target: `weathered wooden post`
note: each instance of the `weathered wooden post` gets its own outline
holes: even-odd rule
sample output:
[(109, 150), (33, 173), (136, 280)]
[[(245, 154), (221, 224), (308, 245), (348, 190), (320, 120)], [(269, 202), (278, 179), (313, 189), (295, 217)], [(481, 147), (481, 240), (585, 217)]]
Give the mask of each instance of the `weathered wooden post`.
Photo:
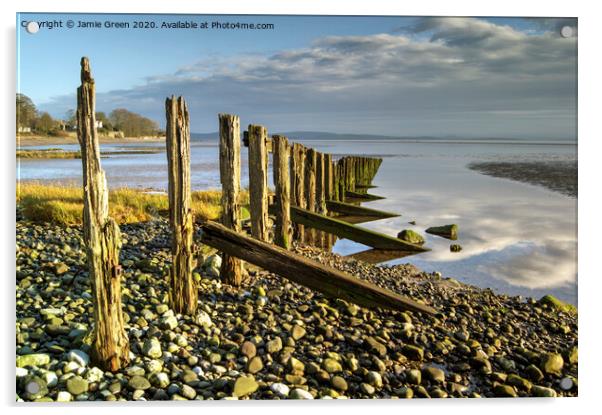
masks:
[[(300, 143), (293, 143), (292, 150), (291, 179), (292, 205), (304, 208), (307, 206), (305, 196), (305, 149)], [(304, 226), (300, 224), (294, 224), (294, 238), (303, 243), (305, 237), (304, 232)]]
[[(333, 165), (332, 158), (331, 154), (324, 154), (324, 211), (330, 216), (332, 216), (331, 212), (326, 208), (326, 201), (331, 201), (333, 198), (333, 188), (334, 184)], [(328, 233), (324, 233), (324, 248), (329, 252), (333, 244), (334, 235)]]
[[(322, 214), (326, 214), (326, 203), (325, 196), (326, 190), (325, 163), (324, 154), (320, 152), (316, 152), (316, 200), (316, 212)], [(316, 246), (323, 248), (324, 246), (325, 233), (321, 231), (316, 230), (314, 234)]]
[(324, 154), (324, 184), (325, 182), (324, 189), (325, 193), (324, 198), (324, 205), (325, 207), (325, 202), (333, 199), (334, 174), (332, 160), (332, 154)]
[(346, 183), (346, 158), (344, 157), (339, 159), (337, 164), (338, 166), (338, 189), (339, 201), (345, 201)]
[(355, 191), (355, 167), (356, 157), (348, 157), (347, 162), (347, 168), (348, 166), (347, 173), (348, 173), (347, 190), (351, 191)]
[(333, 200), (338, 201), (340, 201), (340, 194), (339, 196), (340, 188), (340, 170), (339, 165), (338, 163), (333, 161)]
[(166, 99), (166, 143), (168, 166), (168, 180), (169, 214), (171, 237), (172, 266), (170, 270), (169, 283), (170, 288), (169, 295), (170, 306), (177, 313), (192, 315), (196, 312), (198, 304), (198, 288), (192, 274), (193, 268), (193, 236), (194, 232), (190, 183), (190, 140), (189, 115), (186, 103), (182, 97), (177, 98), (173, 97)]
[(268, 241), (268, 186), (267, 173), (268, 165), (267, 142), (267, 128), (257, 125), (249, 125), (248, 129), (249, 181), (250, 205), (251, 229), (252, 236), (263, 241)]
[[(316, 151), (312, 148), (308, 148), (306, 152), (305, 167), (305, 197), (307, 205), (307, 210), (314, 212), (316, 211), (316, 172), (317, 158)], [(314, 243), (315, 239), (316, 230), (312, 228), (305, 229), (305, 241), (310, 245)]]
[(292, 233), (290, 218), (290, 190), (289, 169), (290, 149), (287, 138), (276, 134), (273, 138), (273, 177), (275, 188), (276, 226), (274, 243), (286, 249), (290, 248)]
[[(238, 233), (242, 232), (240, 223), (241, 211), (239, 202), (240, 182), (240, 124), (239, 117), (235, 115), (223, 114), (219, 114), (219, 129), (220, 143), (219, 147), (220, 163), (220, 179), (222, 187), (222, 212), (221, 223), (226, 227), (233, 230)], [(225, 253), (222, 253), (221, 275), (224, 282), (236, 286), (240, 285), (242, 281), (242, 261)]]
[(105, 175), (100, 164), (100, 153), (95, 121), (95, 87), (88, 58), (84, 57), (81, 60), (81, 85), (77, 90), (77, 108), (78, 140), (80, 144), (83, 172), (84, 205), (83, 212), (83, 231), (92, 289), (94, 316), (94, 326), (91, 356), (94, 363), (103, 369), (114, 372), (128, 365), (129, 361), (129, 341), (124, 328), (124, 324), (121, 299), (121, 268), (119, 264), (119, 252), (121, 247), (120, 230), (117, 224), (108, 214), (108, 192)]
[(326, 212), (326, 188), (327, 184), (325, 168), (325, 159), (324, 154), (320, 152), (316, 152), (316, 194), (316, 212), (323, 214)]

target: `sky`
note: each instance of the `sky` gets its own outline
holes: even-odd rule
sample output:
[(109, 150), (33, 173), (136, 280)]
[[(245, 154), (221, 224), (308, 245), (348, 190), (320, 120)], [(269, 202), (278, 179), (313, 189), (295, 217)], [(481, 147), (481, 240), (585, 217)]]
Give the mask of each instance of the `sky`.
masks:
[[(408, 136), (576, 139), (577, 107), (577, 19), (565, 18), (486, 18), (363, 16), (258, 16), (46, 14), (17, 14), (17, 91), (30, 97), (39, 109), (59, 118), (75, 107), (81, 56), (89, 56), (97, 88), (97, 110), (108, 112), (123, 107), (165, 124), (164, 101), (167, 96), (183, 95), (189, 105), (192, 132), (216, 132), (218, 112), (240, 114), (242, 126), (252, 123), (265, 125), (269, 131), (301, 131)], [(272, 24), (274, 29), (162, 29), (161, 23), (185, 22), (256, 23)], [(36, 34), (28, 34), (23, 26), (27, 22), (61, 21), (63, 28), (42, 26)], [(68, 19), (78, 26), (80, 22), (101, 22), (102, 28), (66, 28)], [(130, 28), (104, 28), (106, 22), (129, 22)], [(573, 27), (573, 36), (563, 37), (560, 33), (563, 26)], [(135, 22), (143, 22), (156, 28), (134, 28)]]

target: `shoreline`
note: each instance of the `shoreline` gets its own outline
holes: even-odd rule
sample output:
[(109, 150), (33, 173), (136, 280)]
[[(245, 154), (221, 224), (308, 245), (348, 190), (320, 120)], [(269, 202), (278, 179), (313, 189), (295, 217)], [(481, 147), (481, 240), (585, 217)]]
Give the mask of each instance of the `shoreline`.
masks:
[[(57, 373), (58, 380), (42, 399), (88, 400), (177, 399), (237, 399), (332, 398), (487, 397), (516, 396), (577, 396), (577, 315), (562, 311), (550, 302), (503, 295), (448, 279), (437, 273), (426, 273), (411, 265), (377, 266), (296, 244), (295, 252), (435, 307), (439, 312), (434, 316), (359, 307), (339, 299), (333, 299), (265, 271), (247, 265), (249, 277), (239, 289), (219, 282), (219, 258), (204, 250), (196, 270), (200, 301), (199, 314), (194, 318), (174, 314), (167, 306), (167, 281), (164, 274), (171, 261), (168, 222), (164, 219), (121, 226), (124, 241), (120, 261), (123, 267), (124, 315), (134, 360), (116, 377), (72, 356), (71, 349), (88, 356), (85, 334), (89, 328), (90, 287), (80, 228), (34, 223), (17, 218), (17, 347), (18, 363), (29, 359), (28, 354), (47, 355), (37, 370), (24, 365), (17, 370), (17, 393), (26, 400), (23, 383), (36, 373)], [(148, 352), (149, 338), (157, 336), (162, 355)], [(85, 387), (75, 390), (67, 380), (75, 375)], [(251, 378), (249, 389), (242, 388), (241, 377)]]
[[(16, 138), (17, 149), (33, 146), (52, 145), (78, 144), (78, 141), (76, 137), (61, 137), (39, 136), (22, 136)], [(165, 137), (135, 137), (115, 138), (104, 136), (99, 136), (99, 142), (102, 144), (117, 144), (140, 143), (150, 143), (165, 142)]]

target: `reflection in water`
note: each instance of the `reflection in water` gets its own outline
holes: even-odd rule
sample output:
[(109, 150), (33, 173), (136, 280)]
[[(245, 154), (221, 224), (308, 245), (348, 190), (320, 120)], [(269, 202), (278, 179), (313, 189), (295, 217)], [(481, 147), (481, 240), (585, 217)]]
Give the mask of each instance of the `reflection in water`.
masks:
[[(572, 303), (577, 303), (576, 257), (577, 253), (576, 216), (576, 200), (548, 190), (530, 185), (482, 175), (467, 168), (469, 162), (482, 161), (576, 160), (576, 145), (541, 144), (426, 142), (372, 141), (368, 143), (331, 140), (306, 142), (317, 150), (334, 154), (352, 154), (385, 157), (373, 184), (377, 186), (368, 192), (386, 199), (362, 203), (366, 207), (399, 213), (403, 216), (364, 223), (360, 225), (392, 236), (407, 228), (420, 232), (426, 238), (426, 244), (432, 251), (391, 261), (386, 263), (411, 263), (429, 272), (436, 271), (468, 283), (515, 295), (519, 294), (538, 297), (550, 293)], [(167, 186), (166, 154), (157, 154), (113, 156), (101, 160), (111, 188), (126, 186), (164, 190)], [(18, 176), (24, 180), (48, 180), (81, 183), (81, 160), (20, 160)], [(192, 143), (192, 188), (196, 190), (219, 187), (218, 152), (216, 143)], [(458, 253), (449, 252), (450, 241), (424, 232), (427, 227), (453, 223), (459, 224), (459, 243), (464, 249)], [(368, 247), (346, 240), (337, 240), (333, 251), (346, 255), (366, 251)], [(242, 185), (247, 186), (246, 152), (242, 150)], [(104, 145), (102, 150), (111, 151), (114, 147)], [(416, 227), (407, 223), (414, 220), (418, 223)]]
[[(425, 235), (426, 245), (433, 251), (387, 262), (391, 264), (409, 262), (427, 271), (437, 271), (465, 282), (511, 294), (519, 294), (538, 297), (548, 293), (575, 304), (577, 299), (576, 266), (577, 239), (576, 232), (576, 200), (538, 187), (476, 174), (466, 168), (466, 159), (417, 157), (413, 158), (386, 158), (373, 183), (380, 186), (372, 192), (388, 199), (363, 204), (367, 207), (402, 213), (402, 217), (367, 223), (363, 226), (392, 235), (407, 227)], [(459, 242), (464, 249), (458, 253), (450, 252), (448, 240), (424, 233), (425, 228), (453, 223), (459, 224)], [(366, 250), (365, 246), (348, 241), (338, 241), (334, 252), (349, 254)], [(417, 226), (408, 225), (411, 220), (417, 220)]]

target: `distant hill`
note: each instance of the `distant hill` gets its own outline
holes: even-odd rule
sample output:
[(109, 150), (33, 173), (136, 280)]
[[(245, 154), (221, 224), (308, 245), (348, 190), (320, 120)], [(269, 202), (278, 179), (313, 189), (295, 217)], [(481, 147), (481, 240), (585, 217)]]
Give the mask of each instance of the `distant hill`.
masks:
[[(336, 133), (314, 131), (290, 131), (288, 132), (280, 132), (272, 133), (283, 135), (293, 140), (303, 141), (320, 140), (360, 140), (364, 141), (371, 140), (406, 140), (410, 141), (421, 140), (435, 140), (468, 141), (512, 141), (516, 142), (525, 141), (530, 141), (569, 142), (574, 140), (566, 139), (532, 138), (532, 137), (519, 138), (499, 137), (474, 137), (452, 135), (438, 136), (397, 136), (364, 134)], [(212, 133), (191, 133), (191, 137), (192, 141), (218, 141), (218, 132)]]
[[(334, 133), (315, 131), (291, 131), (287, 132), (279, 132), (273, 133), (286, 136), (290, 139), (305, 140), (358, 140), (407, 139), (421, 139), (436, 138), (434, 137), (399, 137), (383, 135), (357, 134)], [(218, 132), (214, 132), (212, 133), (191, 133), (191, 139), (194, 141), (205, 141), (218, 140)]]

